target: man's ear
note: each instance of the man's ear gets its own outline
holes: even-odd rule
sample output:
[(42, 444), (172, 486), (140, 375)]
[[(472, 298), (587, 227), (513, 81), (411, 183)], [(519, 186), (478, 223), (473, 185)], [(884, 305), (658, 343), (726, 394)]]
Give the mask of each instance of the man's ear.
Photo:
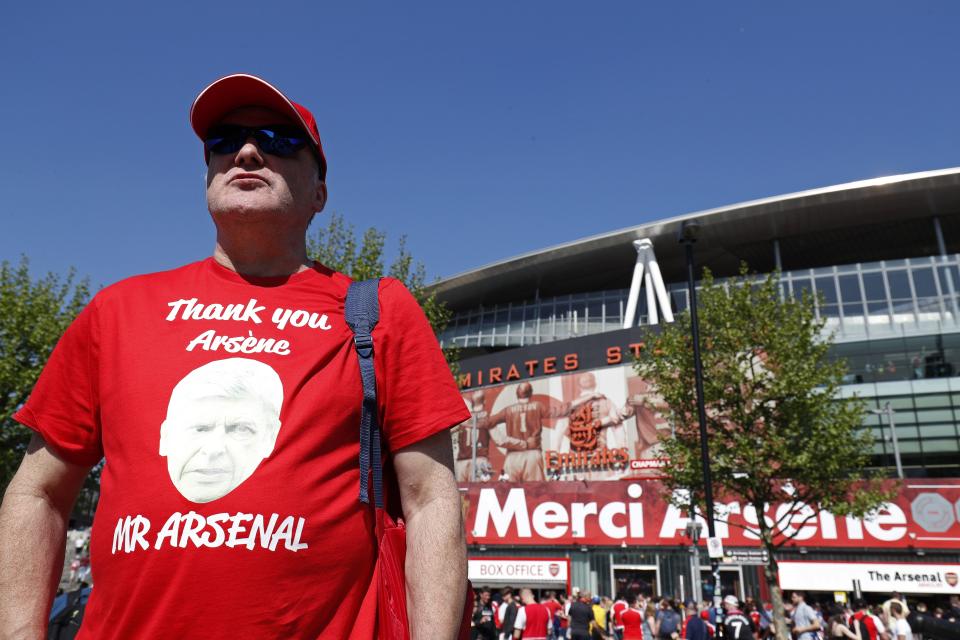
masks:
[(314, 212), (320, 212), (323, 210), (327, 200), (327, 189), (325, 181), (319, 180), (316, 186), (314, 204)]

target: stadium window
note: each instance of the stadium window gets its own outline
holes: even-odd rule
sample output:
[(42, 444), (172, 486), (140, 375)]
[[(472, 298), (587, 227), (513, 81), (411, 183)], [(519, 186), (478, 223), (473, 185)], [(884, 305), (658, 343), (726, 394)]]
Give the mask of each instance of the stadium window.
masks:
[(885, 304), (887, 298), (883, 280), (882, 274), (878, 272), (862, 273), (865, 297), (868, 302), (882, 302)]
[(813, 297), (813, 287), (810, 278), (793, 278), (791, 284), (793, 297), (798, 300), (802, 298), (804, 294)]
[(859, 280), (856, 275), (844, 275), (839, 277), (840, 293), (844, 303), (843, 308), (844, 316), (862, 316), (864, 312)]
[(815, 282), (817, 290), (822, 296), (825, 303), (829, 305), (837, 303), (838, 299), (834, 278), (831, 275), (826, 277), (818, 277)]
[(888, 272), (887, 276), (890, 288), (890, 294), (892, 299), (896, 301), (901, 300), (907, 300), (912, 298), (910, 286), (908, 279), (907, 272), (902, 270)]
[(912, 269), (913, 280), (917, 298), (922, 298), (937, 297), (938, 294), (933, 272), (931, 268)]

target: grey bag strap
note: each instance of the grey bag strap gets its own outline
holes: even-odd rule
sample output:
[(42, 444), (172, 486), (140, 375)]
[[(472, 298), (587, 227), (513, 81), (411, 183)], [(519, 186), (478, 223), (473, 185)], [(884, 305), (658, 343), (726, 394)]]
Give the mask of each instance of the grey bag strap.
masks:
[(379, 278), (351, 283), (345, 301), (345, 321), (353, 332), (355, 349), (357, 353), (363, 389), (360, 431), (360, 501), (369, 504), (369, 477), (372, 469), (374, 502), (376, 508), (383, 508), (383, 476), (381, 452), (381, 436), (379, 422), (372, 332), (379, 319)]

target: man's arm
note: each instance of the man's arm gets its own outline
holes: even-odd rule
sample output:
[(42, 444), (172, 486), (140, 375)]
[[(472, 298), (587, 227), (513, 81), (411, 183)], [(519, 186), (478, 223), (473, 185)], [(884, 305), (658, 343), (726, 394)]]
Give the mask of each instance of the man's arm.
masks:
[(406, 580), (407, 606), (412, 640), (433, 639), (443, 640), (455, 638), (460, 625), (467, 573), (466, 548), (458, 488), (452, 470), (453, 465), (448, 431), (442, 431), (397, 452), (394, 458), (407, 532)]
[(519, 640), (521, 638), (526, 626), (526, 616), (524, 607), (520, 606), (517, 612), (514, 624), (514, 630), (512, 636), (515, 640)]
[(19, 469), (7, 488), (0, 509), (0, 635), (4, 638), (30, 638), (45, 637), (50, 606), (62, 571), (68, 517), (90, 467), (72, 464), (59, 457), (39, 435), (34, 435)]

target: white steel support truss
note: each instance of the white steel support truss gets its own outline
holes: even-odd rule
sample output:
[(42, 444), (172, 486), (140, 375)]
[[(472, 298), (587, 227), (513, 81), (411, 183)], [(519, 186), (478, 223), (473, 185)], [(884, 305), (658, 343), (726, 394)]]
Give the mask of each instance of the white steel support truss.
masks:
[(637, 251), (637, 258), (625, 312), (623, 328), (632, 328), (635, 324), (641, 284), (645, 287), (648, 313), (648, 324), (659, 324), (658, 303), (664, 322), (672, 323), (674, 318), (659, 266), (654, 253), (652, 240), (644, 238), (633, 241), (633, 245)]

